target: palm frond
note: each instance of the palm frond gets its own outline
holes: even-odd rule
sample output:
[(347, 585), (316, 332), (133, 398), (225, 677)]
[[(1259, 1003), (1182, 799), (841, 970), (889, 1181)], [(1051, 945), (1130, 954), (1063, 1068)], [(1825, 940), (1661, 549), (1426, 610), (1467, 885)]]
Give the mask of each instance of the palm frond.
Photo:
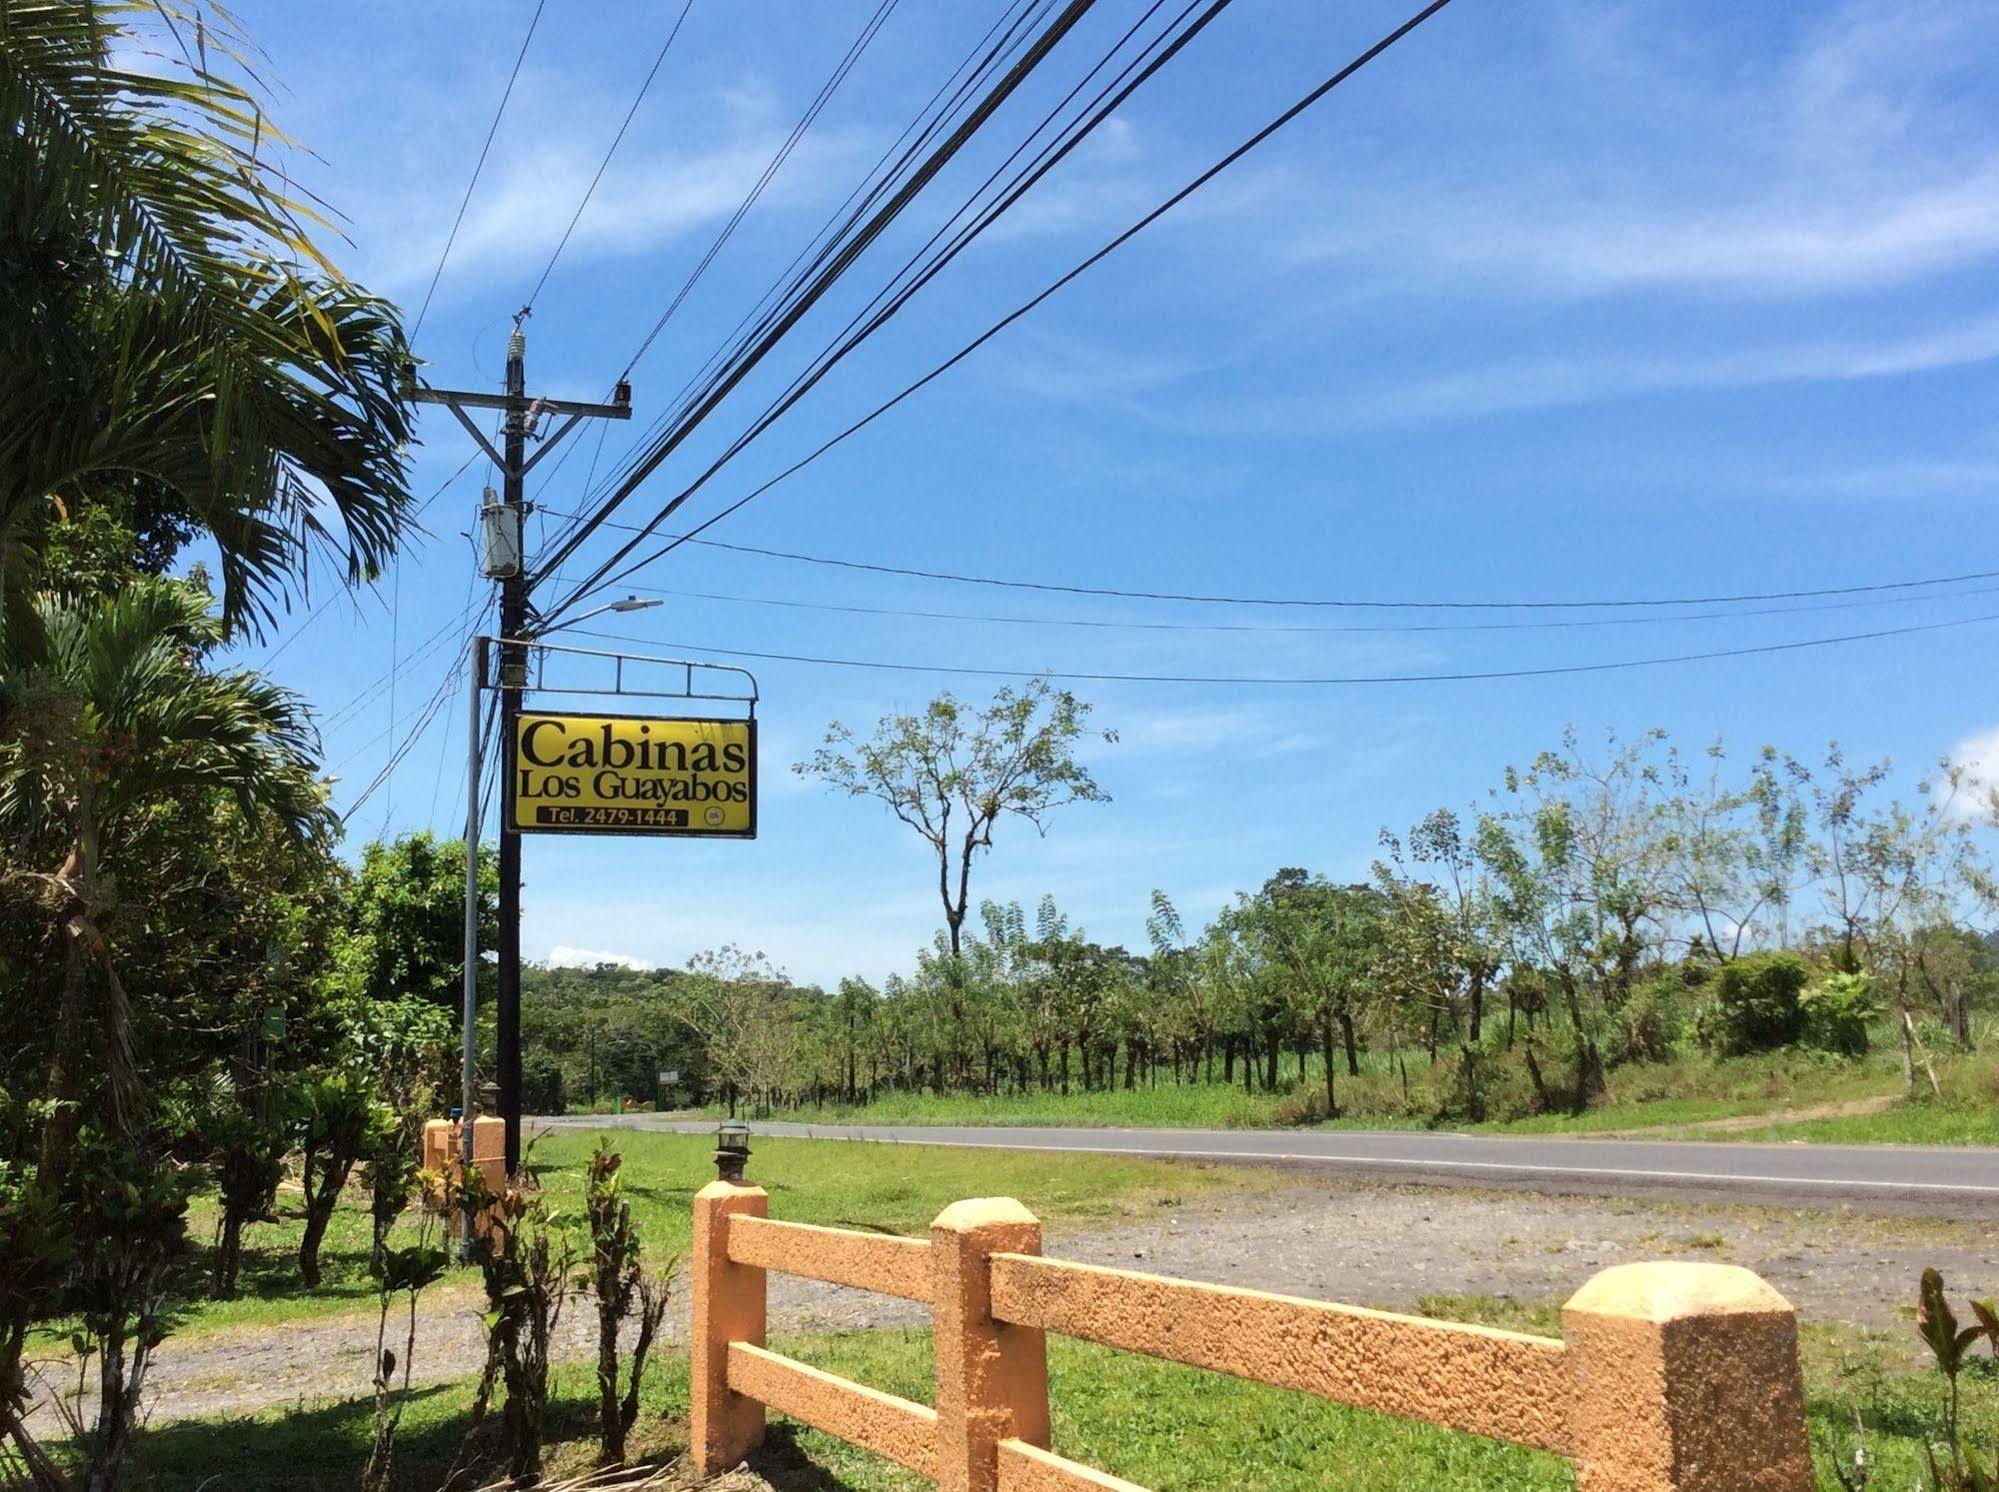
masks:
[(409, 352), (395, 308), (347, 283), (313, 240), (327, 218), (276, 169), (288, 142), (272, 128), (250, 86), (219, 74), (215, 62), (237, 55), (226, 44), (155, 72), (122, 63), (142, 43), (144, 19), (195, 23), (171, 6), (130, 0), (0, 0), (0, 428), (0, 543), (21, 542), (51, 497), (79, 492), (103, 473), (142, 472), (174, 489), (223, 547), (225, 614), (231, 623), (267, 617), (276, 590), (299, 578), (312, 553), (332, 554), (352, 582), (377, 574), (409, 507), (402, 452), (410, 437)]

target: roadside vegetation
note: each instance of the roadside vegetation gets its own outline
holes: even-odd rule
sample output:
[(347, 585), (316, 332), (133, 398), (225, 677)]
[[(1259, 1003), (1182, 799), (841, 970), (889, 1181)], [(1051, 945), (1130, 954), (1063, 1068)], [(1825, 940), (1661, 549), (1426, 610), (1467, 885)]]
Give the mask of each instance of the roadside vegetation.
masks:
[[(1368, 876), (1345, 881), (1287, 866), (1194, 926), (1162, 891), (1152, 893), (1142, 949), (1097, 942), (1046, 895), (1035, 910), (986, 900), (965, 916), (971, 873), (1004, 815), (967, 818), (968, 807), (1016, 797), (1037, 827), (1057, 807), (1098, 797), (1068, 754), (1084, 719), (1079, 702), (1031, 690), (1000, 695), (982, 714), (944, 696), (925, 715), (887, 719), (864, 748), (841, 730), (802, 770), (924, 825), (976, 824), (974, 841), (924, 833), (938, 853), (947, 926), (903, 974), (801, 987), (761, 956), (723, 949), (680, 971), (540, 970), (527, 1001), (540, 1097), (550, 1106), (603, 1096), (614, 1059), (618, 1101), (883, 1122), (1169, 1125), (1447, 1125), (1583, 1131), (1683, 1126), (1796, 1111), (1822, 1135), (1981, 1144), (1999, 1138), (1999, 1067), (1981, 1046), (1999, 1012), (1999, 900), (1985, 836), (1994, 823), (1994, 795), (1949, 762), (1912, 784), (1832, 749), (1812, 763), (1767, 747), (1738, 762), (1718, 746), (1687, 754), (1660, 732), (1587, 742), (1574, 732), (1523, 767), (1507, 767), (1486, 805), (1436, 811), (1403, 833), (1382, 830)], [(997, 737), (1019, 748), (985, 756), (969, 744)], [(1017, 776), (1024, 760), (1049, 779), (1031, 791)]]
[(1306, 1123), (1318, 1128), (1446, 1128), (1479, 1132), (1609, 1134), (1639, 1131), (1649, 1136), (1733, 1140), (1810, 1139), (1824, 1142), (1999, 1145), (1999, 1065), (1987, 1049), (1938, 1059), (1939, 1094), (1906, 1095), (1897, 1059), (1884, 1040), (1866, 1060), (1847, 1060), (1794, 1052), (1728, 1059), (1706, 1058), (1696, 1052), (1616, 1069), (1608, 1094), (1583, 1112), (1550, 1110), (1477, 1123), (1440, 1114), (1441, 1097), (1429, 1082), (1412, 1083), (1413, 1102), (1404, 1102), (1398, 1074), (1372, 1053), (1363, 1053), (1360, 1078), (1341, 1075), (1344, 1109), (1339, 1120), (1297, 1119), (1318, 1081), (1318, 1059), (1309, 1057), (1302, 1078), (1290, 1062), (1276, 1092), (1245, 1094), (1239, 1086), (1199, 1083), (1075, 1093), (946, 1094), (890, 1092), (863, 1104), (827, 1103), (772, 1112), (772, 1117), (808, 1123), (1118, 1127), (1263, 1128)]
[[(944, 1206), (963, 1197), (998, 1193), (1018, 1197), (1047, 1221), (1084, 1223), (1153, 1216), (1167, 1208), (1263, 1185), (1269, 1174), (1252, 1168), (1192, 1165), (1139, 1158), (976, 1152), (938, 1147), (839, 1145), (754, 1136), (753, 1174), (772, 1195), (773, 1214), (794, 1222), (875, 1226), (892, 1232), (921, 1233)], [(322, 1279), (310, 1288), (299, 1279), (297, 1257), (304, 1226), (292, 1184), (285, 1185), (273, 1218), (245, 1225), (238, 1294), (214, 1300), (206, 1288), (213, 1274), (220, 1199), (209, 1186), (192, 1194), (186, 1216), (188, 1244), (168, 1287), (176, 1302), (171, 1324), (178, 1338), (226, 1327), (266, 1325), (373, 1310), (378, 1289), (371, 1268), (371, 1197), (363, 1187), (349, 1187), (334, 1210), (321, 1251)], [(688, 1242), (694, 1192), (713, 1176), (711, 1137), (624, 1130), (604, 1134), (569, 1129), (544, 1135), (531, 1144), (527, 1165), (553, 1214), (573, 1221), (583, 1217), (591, 1156), (599, 1142), (613, 1139), (623, 1159), (621, 1198), (649, 1248), (665, 1255), (682, 1254)], [(465, 1293), (477, 1288), (476, 1270), (453, 1266), (441, 1277), (440, 1289)], [(413, 1240), (420, 1223), (414, 1212), (400, 1220), (391, 1242)], [(66, 1342), (69, 1322), (57, 1320), (43, 1334), (44, 1345)]]

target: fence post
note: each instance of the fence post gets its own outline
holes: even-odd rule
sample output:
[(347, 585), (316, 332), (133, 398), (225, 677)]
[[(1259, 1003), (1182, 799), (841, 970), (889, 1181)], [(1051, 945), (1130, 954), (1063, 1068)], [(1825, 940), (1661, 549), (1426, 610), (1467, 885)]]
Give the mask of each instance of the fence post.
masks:
[(697, 1475), (706, 1479), (731, 1470), (763, 1442), (766, 1416), (763, 1404), (731, 1391), (727, 1385), (727, 1352), (731, 1340), (764, 1346), (766, 1322), (766, 1271), (730, 1262), (727, 1255), (728, 1224), (732, 1215), (767, 1217), (768, 1199), (764, 1189), (716, 1180), (695, 1195), (691, 1249), (692, 1264), (691, 1451)]
[(1614, 1266), (1594, 1276), (1563, 1307), (1563, 1332), (1574, 1390), (1571, 1436), (1579, 1492), (1809, 1492), (1813, 1485), (1799, 1364), (1795, 1310), (1767, 1282), (1744, 1268), (1711, 1264), (1660, 1262)]
[(962, 1200), (946, 1208), (933, 1223), (933, 1326), (938, 1424), (937, 1481), (940, 1492), (996, 1492), (998, 1475), (998, 1443), (1013, 1437), (1044, 1448), (1049, 1445), (1049, 1415), (1045, 1340), (1041, 1330), (995, 1322), (990, 1311), (990, 1257), (997, 1253), (1041, 1254), (1039, 1221), (1019, 1202), (1010, 1198)]

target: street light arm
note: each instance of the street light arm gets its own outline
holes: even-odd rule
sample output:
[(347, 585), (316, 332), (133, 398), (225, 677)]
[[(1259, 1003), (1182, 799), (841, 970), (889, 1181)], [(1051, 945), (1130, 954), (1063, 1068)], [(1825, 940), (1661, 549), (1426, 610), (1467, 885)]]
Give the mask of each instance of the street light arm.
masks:
[(615, 612), (625, 613), (654, 608), (664, 603), (658, 598), (643, 599), (636, 597), (629, 597), (609, 603), (518, 639), (509, 640), (530, 641), (556, 633), (603, 614)]

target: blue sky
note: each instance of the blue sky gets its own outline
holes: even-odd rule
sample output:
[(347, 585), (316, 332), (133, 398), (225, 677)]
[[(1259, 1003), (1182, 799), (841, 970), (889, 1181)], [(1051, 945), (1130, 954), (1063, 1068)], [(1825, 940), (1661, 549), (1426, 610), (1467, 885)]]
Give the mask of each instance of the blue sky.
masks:
[[(1982, 536), (1999, 467), (1999, 109), (1978, 69), (1999, 41), (1999, 8), (1945, 4), (1497, 3), (1461, 0), (1227, 175), (933, 387), (714, 530), (715, 538), (887, 564), (1121, 588), (1382, 600), (1655, 598), (1855, 585), (1999, 568)], [(1918, 770), (1948, 750), (1999, 754), (1989, 625), (1814, 650), (1563, 678), (1349, 687), (1097, 685), (1092, 767), (1115, 801), (1001, 832), (973, 894), (1059, 901), (1097, 937), (1136, 941), (1155, 885), (1194, 922), (1283, 863), (1360, 874), (1382, 827), (1475, 799), (1569, 724), (1818, 753), (1829, 740)], [(677, 656), (728, 648), (977, 667), (1261, 676), (1443, 673), (1595, 662), (1780, 642), (1999, 612), (1998, 581), (1852, 609), (1608, 626), (1424, 633), (1196, 632), (1047, 625), (1055, 621), (1388, 626), (1466, 620), (1449, 614), (1287, 612), (1112, 601), (936, 584), (685, 547), (642, 577), (667, 603), (610, 628)], [(924, 847), (885, 814), (794, 781), (788, 768), (835, 718), (863, 725), (947, 686), (979, 697), (997, 681), (762, 662), (763, 834), (754, 844), (530, 839), (523, 944), (532, 958), (614, 955), (668, 965), (725, 941), (761, 950), (806, 980), (903, 968), (941, 922)], [(702, 518), (798, 457), (1079, 259), (1403, 17), (1394, 5), (1247, 0), (1226, 12), (1089, 143), (694, 503)], [(699, 0), (528, 322), (531, 390), (593, 399), (625, 362), (874, 7)], [(420, 302), (532, 8), (522, 1), (313, 9), (264, 1), (237, 7), (283, 85), (278, 122), (318, 153), (298, 173), (346, 214), (351, 273), (410, 306)], [(417, 344), (439, 385), (495, 387), (508, 331), (680, 4), (549, 4)], [(900, 5), (790, 163), (633, 375), (638, 426), (662, 409), (989, 25), (998, 7)], [(327, 759), (351, 798), (441, 683), (467, 599), (477, 466), (429, 510), (431, 532), (378, 593), (335, 604), (272, 664), (328, 714)], [(463, 704), (455, 694), (349, 834), (462, 824)], [(805, 338), (628, 505), (643, 515), (740, 427), (858, 303), (850, 296), (808, 320)], [(1002, 152), (1141, 6), (1105, 4), (993, 129)], [(852, 279), (867, 294), (1001, 153), (986, 149), (941, 181)], [(532, 498), (570, 512), (637, 432), (582, 438)], [(426, 412), (413, 486), (428, 495), (472, 449), (444, 411)], [(1031, 618), (1032, 623), (860, 616), (769, 601)], [(365, 693), (396, 659), (406, 668), (393, 697)]]

